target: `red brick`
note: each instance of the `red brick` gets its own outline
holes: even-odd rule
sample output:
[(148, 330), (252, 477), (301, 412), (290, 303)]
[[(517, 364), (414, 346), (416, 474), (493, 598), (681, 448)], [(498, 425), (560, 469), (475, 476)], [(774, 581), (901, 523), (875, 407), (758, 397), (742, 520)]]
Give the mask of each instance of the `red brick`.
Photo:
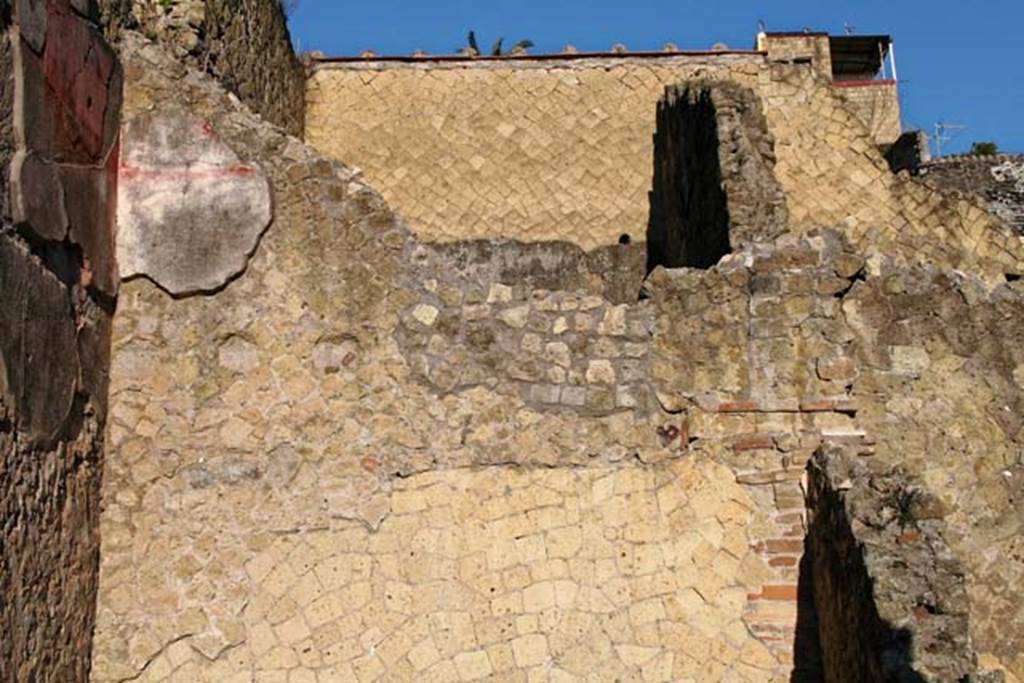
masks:
[(779, 556), (770, 558), (768, 564), (773, 567), (789, 567), (796, 566), (800, 560), (796, 557), (792, 556)]
[(803, 541), (795, 539), (768, 539), (763, 542), (765, 551), (769, 554), (800, 554), (803, 550)]
[(737, 402), (729, 402), (721, 403), (718, 407), (718, 412), (723, 413), (733, 413), (756, 412), (760, 412), (760, 407), (757, 402), (749, 401), (741, 401)]
[[(755, 486), (773, 484), (785, 481), (790, 481), (799, 480), (803, 475), (803, 471), (798, 469), (792, 470), (775, 470), (759, 472), (750, 472), (736, 475), (736, 481), (741, 484)], [(738, 448), (735, 450), (744, 450)]]
[(775, 517), (775, 523), (781, 525), (785, 525), (802, 524), (804, 520), (804, 515), (799, 512), (786, 512)]
[(783, 585), (767, 585), (763, 586), (761, 595), (763, 599), (767, 600), (786, 601), (796, 601), (798, 594), (797, 585), (793, 584), (785, 584)]
[(774, 442), (770, 434), (751, 434), (740, 437), (734, 443), (732, 448), (736, 451), (740, 451), (766, 449), (774, 449)]

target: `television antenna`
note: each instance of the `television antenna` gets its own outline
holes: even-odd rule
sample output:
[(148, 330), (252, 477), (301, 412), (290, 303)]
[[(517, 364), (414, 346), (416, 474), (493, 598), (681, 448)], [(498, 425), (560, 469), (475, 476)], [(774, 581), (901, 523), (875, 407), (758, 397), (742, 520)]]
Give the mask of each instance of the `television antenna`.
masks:
[(856, 27), (848, 22), (844, 22), (843, 30), (845, 35), (849, 36), (850, 35), (854, 35), (856, 31)]
[(950, 142), (962, 133), (967, 127), (966, 125), (942, 122), (936, 122), (933, 126), (934, 132), (932, 136), (932, 140), (935, 146), (936, 156), (942, 156), (942, 149), (944, 144)]

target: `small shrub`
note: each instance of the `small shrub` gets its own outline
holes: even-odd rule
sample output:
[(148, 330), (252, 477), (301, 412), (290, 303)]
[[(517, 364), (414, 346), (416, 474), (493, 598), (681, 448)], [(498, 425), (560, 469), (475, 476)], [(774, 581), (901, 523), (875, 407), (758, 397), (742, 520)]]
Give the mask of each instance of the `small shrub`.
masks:
[(972, 144), (970, 151), (971, 154), (980, 155), (995, 155), (999, 153), (998, 145), (994, 142), (990, 141), (977, 141)]

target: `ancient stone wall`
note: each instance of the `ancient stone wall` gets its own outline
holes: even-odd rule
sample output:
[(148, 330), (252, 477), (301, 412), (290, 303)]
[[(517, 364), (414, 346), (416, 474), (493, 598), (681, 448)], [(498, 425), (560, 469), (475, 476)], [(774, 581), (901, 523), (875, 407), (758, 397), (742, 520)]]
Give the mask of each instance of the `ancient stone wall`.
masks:
[(811, 64), (822, 78), (828, 80), (832, 80), (832, 67), (829, 37), (826, 33), (814, 32), (784, 33), (759, 33), (756, 40), (758, 49), (764, 52), (769, 60), (775, 62), (795, 62), (800, 61)]
[(939, 157), (914, 169), (918, 173), (931, 184), (943, 189), (960, 191), (979, 198), (989, 206), (990, 210), (1019, 232), (1024, 234), (1024, 155), (970, 155)]
[(657, 106), (667, 87), (693, 78), (734, 81), (757, 95), (775, 151), (774, 173), (785, 197), (788, 230), (798, 233), (824, 226), (843, 226), (855, 244), (877, 245), (922, 262), (981, 272), (995, 283), (1024, 255), (1021, 238), (1006, 229), (977, 200), (945, 194), (911, 179), (894, 175), (860, 116), (809, 63), (777, 63), (758, 53), (718, 53), (709, 55), (538, 58), (525, 60), (372, 61), (318, 63), (308, 83), (307, 141), (318, 150), (359, 167), (420, 238), (436, 241), (503, 236), (524, 241), (565, 240), (589, 249), (618, 242), (624, 234), (638, 242), (650, 222)]
[(594, 58), (512, 61), (319, 63), (308, 82), (307, 142), (322, 152), (356, 165), (423, 239), (446, 240), (503, 236), (526, 241), (569, 240), (587, 249), (617, 243), (623, 234), (642, 242), (648, 222), (648, 194), (651, 188), (656, 105), (666, 86), (704, 72), (709, 77), (730, 75), (748, 84), (756, 83), (761, 57), (749, 52), (708, 57)]
[(3, 36), (0, 111), (3, 205), (0, 229), (0, 516), (4, 521), (0, 542), (0, 680), (86, 680), (89, 671), (98, 578), (100, 490), (106, 410), (111, 316), (117, 289), (112, 240), (113, 189), (121, 82), (120, 65), (98, 29), (76, 11), (79, 3), (20, 0), (11, 9), (12, 28)]
[(759, 239), (770, 239), (786, 229), (785, 198), (773, 173), (774, 147), (758, 100), (752, 92), (724, 83), (707, 82), (668, 88), (665, 97), (658, 105), (658, 124), (654, 139), (654, 175), (650, 201), (651, 208), (647, 236), (649, 270), (655, 266), (707, 268), (715, 264), (736, 245)]
[(293, 49), (282, 2), (278, 0), (98, 0), (100, 15), (109, 35), (116, 39), (124, 28), (137, 30), (167, 47), (177, 58), (211, 74), (255, 112), (293, 135), (301, 135), (304, 123), (305, 72)]
[(1019, 504), (1024, 478), (1024, 426), (1020, 418), (1024, 396), (1024, 354), (1018, 341), (1024, 334), (1024, 291), (1018, 281), (989, 290), (972, 277), (915, 268), (906, 272), (889, 272), (854, 287), (844, 301), (844, 313), (853, 334), (852, 352), (862, 370), (853, 385), (860, 407), (859, 420), (875, 441), (875, 449), (884, 460), (900, 464), (943, 502), (948, 542), (964, 565), (971, 608), (970, 632), (982, 663), (1000, 662), (1018, 677), (1024, 674), (1020, 628), (1022, 608), (1008, 588), (1024, 578), (1020, 541), (1024, 520)]
[[(946, 540), (962, 563), (970, 606), (969, 632), (981, 666), (1020, 673), (1020, 608), (1006, 588), (1019, 582), (1024, 567), (1018, 545), (1024, 519), (1017, 504), (1022, 486), (1021, 363), (1021, 284), (1015, 281), (990, 288), (977, 276), (906, 264), (880, 252), (864, 257), (825, 234), (794, 243), (785, 235), (770, 249), (755, 244), (752, 264), (748, 252), (727, 257), (708, 273), (657, 270), (647, 284), (658, 307), (680, 307), (678, 314), (657, 313), (652, 366), (656, 394), (663, 406), (687, 412), (689, 438), (715, 436), (732, 442), (738, 462), (752, 469), (740, 475), (766, 486), (780, 486), (822, 440), (851, 445), (886, 467), (900, 466), (936, 495), (942, 506), (931, 510), (946, 521)], [(685, 321), (669, 331), (662, 326), (665, 319)], [(786, 547), (775, 538), (773, 549)]]
[[(1014, 553), (1012, 495), (991, 498), (1015, 445), (1016, 389), (1005, 380), (1020, 293), (1005, 281), (1019, 245), (982, 208), (893, 175), (856, 116), (803, 65), (748, 65), (746, 56), (720, 55), (746, 86), (699, 80), (679, 86), (707, 92), (715, 108), (694, 119), (730, 148), (716, 150), (737, 238), (730, 253), (703, 270), (656, 268), (647, 279), (642, 247), (605, 226), (605, 237), (570, 230), (564, 243), (541, 231), (497, 239), (497, 222), (468, 235), (410, 230), (354, 169), (327, 159), (251, 114), (216, 83), (137, 34), (126, 33), (122, 45), (128, 75), (119, 194), (127, 269), (115, 325), (95, 680), (224, 680), (236, 676), (465, 680), (538, 676), (765, 681), (821, 675), (819, 651), (839, 646), (816, 622), (805, 553), (805, 464), (822, 443), (843, 444), (884, 464), (905, 460), (951, 509), (949, 520)], [(438, 108), (443, 135), (393, 139), (389, 149), (448, 140), (455, 156), (476, 141), (445, 80), (494, 78), (548, 89), (550, 125), (571, 118), (555, 103), (630, 78), (628, 63), (611, 60), (600, 68), (553, 67), (542, 60), (514, 70), (499, 61), (436, 68), (363, 66), (346, 71), (385, 93), (408, 87)], [(977, 555), (965, 565), (972, 631), (985, 666), (1014, 668), (1015, 629), (995, 630), (1015, 613), (1006, 592), (1024, 563)], [(982, 499), (958, 497), (927, 464), (932, 457), (986, 491), (993, 507), (969, 527)], [(953, 360), (933, 333), (936, 310), (952, 336), (999, 328), (991, 344), (972, 336)], [(509, 182), (509, 202), (528, 197), (512, 161), (488, 182)], [(932, 367), (951, 376), (952, 403), (939, 401), (937, 374), (915, 384)], [(954, 415), (981, 386), (993, 389), (985, 404)], [(171, 196), (162, 183), (189, 178), (191, 197)], [(653, 71), (630, 92), (664, 92)], [(443, 165), (404, 178), (410, 183), (445, 177)], [(371, 124), (379, 100), (352, 98)], [(219, 242), (209, 228), (224, 223), (237, 239)], [(969, 533), (950, 532), (953, 549), (969, 548)], [(194, 206), (221, 206), (225, 216), (212, 221)], [(933, 422), (916, 391), (941, 407)], [(190, 247), (174, 250), (177, 230), (186, 230)], [(953, 302), (979, 306), (977, 323)], [(600, 131), (630, 138), (612, 119)], [(376, 139), (373, 124), (350, 140)], [(243, 190), (251, 199), (236, 205), (225, 199)], [(887, 295), (912, 297), (889, 309)], [(996, 437), (984, 431), (1001, 414)]]
[(799, 467), (785, 470), (774, 487), (756, 476), (739, 479), (732, 464), (690, 450), (683, 417), (660, 406), (652, 379), (654, 329), (674, 334), (679, 321), (652, 324), (655, 306), (635, 301), (645, 265), (632, 244), (584, 254), (576, 246), (506, 242), (418, 243), (358, 176), (240, 110), (215, 84), (136, 36), (126, 36), (125, 148), (146, 147), (145, 126), (189, 127), (190, 116), (159, 111), (169, 92), (223, 144), (267, 177), (276, 214), (242, 271), (218, 288), (173, 296), (141, 276), (123, 284), (115, 332), (95, 680), (224, 680), (233, 675), (456, 680), (537, 675), (763, 680), (785, 680), (793, 666), (790, 648), (796, 617), (795, 585), (802, 525)]
[(808, 551), (813, 567), (813, 586), (823, 652), (825, 680), (933, 681), (980, 680), (968, 630), (968, 601), (964, 571), (944, 538), (945, 525), (938, 513), (942, 504), (899, 470), (876, 459), (865, 459), (834, 447), (817, 451), (810, 464), (808, 494), (809, 518)]
[(890, 79), (878, 81), (836, 81), (833, 86), (852, 112), (864, 123), (877, 145), (889, 145), (896, 141), (902, 133), (901, 113), (898, 92), (898, 84)]

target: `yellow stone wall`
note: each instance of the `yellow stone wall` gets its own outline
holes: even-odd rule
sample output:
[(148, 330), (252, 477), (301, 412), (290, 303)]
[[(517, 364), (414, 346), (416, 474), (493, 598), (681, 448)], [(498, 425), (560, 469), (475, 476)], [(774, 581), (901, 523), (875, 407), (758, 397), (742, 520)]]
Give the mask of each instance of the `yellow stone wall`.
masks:
[(757, 35), (756, 43), (758, 50), (765, 52), (769, 61), (810, 60), (813, 67), (825, 80), (832, 80), (832, 65), (829, 35), (822, 33), (813, 33), (761, 33)]
[(615, 243), (623, 233), (643, 240), (648, 219), (656, 104), (667, 85), (692, 78), (731, 79), (759, 94), (775, 144), (776, 172), (786, 196), (793, 232), (821, 226), (843, 226), (854, 240), (889, 251), (902, 249), (910, 258), (982, 270), (995, 279), (1023, 252), (1020, 238), (999, 226), (978, 202), (933, 191), (911, 179), (894, 176), (875, 145), (875, 135), (896, 125), (891, 111), (875, 118), (865, 117), (862, 103), (853, 103), (811, 64), (772, 63), (759, 53), (717, 55), (496, 61), (320, 63), (308, 79), (306, 141), (322, 152), (357, 166), (422, 239), (443, 241), (500, 236), (523, 240), (567, 240), (588, 248)]
[(648, 193), (651, 188), (656, 103), (667, 85), (693, 77), (732, 78), (754, 88), (763, 74), (761, 55), (503, 62), (320, 64), (308, 83), (306, 141), (320, 151), (357, 166), (423, 239), (449, 240), (501, 235), (522, 240), (569, 240), (587, 248), (616, 243), (622, 233), (642, 241), (648, 220)]
[[(92, 681), (185, 681), (557, 680), (596, 679), (788, 681), (796, 617), (796, 566), (803, 520), (795, 469), (774, 487), (740, 482), (736, 471), (711, 452), (686, 452), (680, 417), (656, 410), (620, 409), (601, 416), (523, 400), (491, 383), (441, 393), (417, 378), (415, 363), (398, 347), (396, 328), (409, 325), (435, 348), (451, 318), (418, 316), (417, 296), (462, 300), (435, 280), (408, 280), (418, 247), (379, 196), (339, 163), (332, 163), (258, 118), (244, 115), (211, 80), (186, 71), (157, 49), (132, 38), (125, 48), (125, 119), (159, 110), (171, 96), (230, 145), (251, 145), (273, 188), (275, 217), (242, 275), (215, 294), (174, 298), (144, 278), (123, 282), (114, 323), (101, 529), (102, 549)], [(551, 307), (519, 284), (481, 281), (482, 297), (457, 308), (497, 316), (501, 300)], [(626, 341), (612, 311), (593, 352), (606, 356)], [(577, 322), (608, 301), (574, 292), (563, 304)], [(789, 562), (776, 567), (762, 546), (768, 541), (789, 551)], [(493, 325), (518, 326), (514, 318), (495, 319)]]
[(880, 145), (891, 144), (897, 140), (902, 132), (897, 84), (893, 81), (873, 81), (866, 83), (859, 83), (855, 85), (835, 85), (836, 92), (867, 127), (873, 139)]
[[(395, 330), (413, 330), (434, 357), (452, 350), (444, 332), (482, 322), (525, 329), (551, 311), (555, 299), (516, 280), (477, 279), (465, 292), (447, 287), (447, 271), (423, 278), (414, 268), (428, 251), (401, 229), (383, 198), (349, 171), (242, 111), (211, 81), (188, 72), (156, 49), (125, 51), (125, 118), (160, 110), (170, 98), (204, 120), (227, 144), (250, 150), (271, 181), (276, 215), (243, 273), (216, 294), (174, 298), (143, 278), (123, 283), (114, 322), (99, 594), (93, 680), (196, 681), (478, 680), (790, 680), (798, 606), (798, 570), (804, 535), (802, 464), (793, 448), (808, 450), (826, 430), (848, 436), (855, 425), (848, 411), (729, 403), (679, 413), (683, 406), (627, 408), (597, 415), (507, 392), (498, 376), (443, 392), (422, 381), (415, 354), (403, 353)], [(518, 146), (502, 176), (473, 171), (478, 188), (508, 192), (483, 207), (523, 222), (500, 227), (465, 208), (465, 224), (442, 222), (460, 199), (429, 188), (471, 175), (461, 156), (484, 137), (469, 114), (441, 105), (474, 103), (496, 129), (515, 99), (499, 104), (446, 89), (464, 77), (478, 89), (488, 70), (547, 89), (546, 100), (519, 87), (524, 122), (549, 106), (543, 126), (516, 134), (532, 140), (566, 116), (576, 123), (544, 138), (549, 150), (579, 152), (578, 181), (565, 194), (599, 220), (595, 188), (635, 187), (641, 207), (623, 204), (622, 213), (646, 222), (645, 181), (638, 166), (600, 181), (585, 174), (599, 154), (579, 142), (602, 134), (649, 155), (650, 137), (631, 117), (631, 98), (594, 100), (610, 118), (587, 129), (568, 107), (594, 82), (645, 97), (651, 109), (673, 72), (608, 62), (608, 70), (467, 65), (417, 73), (412, 66), (370, 74), (349, 135), (353, 150), (336, 152), (358, 163), (356, 142), (406, 174), (383, 183), (422, 238), (442, 240), (494, 234), (600, 245), (627, 230), (608, 222), (570, 224), (550, 234), (536, 216), (564, 216), (559, 206), (534, 214), (541, 193), (516, 166), (534, 146)], [(809, 69), (721, 55), (711, 67), (678, 57), (692, 75), (733, 77), (762, 94), (794, 231), (840, 224), (863, 251), (884, 250), (980, 269), (1000, 279), (1014, 247), (976, 206), (891, 175), (854, 113)], [(630, 346), (611, 314), (588, 326), (601, 334), (573, 353), (610, 357)], [(620, 311), (596, 294), (573, 295), (557, 303), (575, 325), (595, 309)], [(787, 364), (765, 361), (764, 378), (795, 395), (799, 376)], [(415, 222), (403, 200), (406, 182), (417, 190), (436, 224)], [(723, 390), (738, 366), (729, 360), (728, 371), (702, 374), (700, 384)], [(672, 328), (683, 344), (706, 331), (682, 315)], [(449, 139), (446, 166), (411, 154), (441, 153), (438, 131), (435, 122)], [(392, 101), (416, 136), (384, 107), (396, 87), (415, 99)], [(709, 326), (709, 349), (729, 351), (724, 330)], [(797, 320), (807, 318), (804, 297), (785, 309)], [(801, 342), (768, 343), (760, 353), (807, 344)], [(697, 297), (674, 296), (679, 306), (701, 303)], [(489, 346), (486, 334), (459, 343)], [(503, 200), (526, 211), (506, 215)], [(588, 371), (580, 383), (604, 383)], [(435, 80), (435, 92), (414, 85)]]
[[(628, 679), (636, 677), (646, 681), (731, 680), (758, 682), (788, 679), (777, 655), (750, 633), (742, 617), (748, 593), (760, 591), (760, 560), (749, 546), (746, 528), (763, 518), (729, 469), (719, 465), (678, 462), (669, 466), (523, 470), (499, 468), (419, 474), (400, 483), (390, 495), (391, 515), (373, 532), (358, 523), (341, 521), (299, 534), (269, 533), (247, 539), (222, 533), (217, 560), (223, 573), (208, 585), (235, 614), (217, 624), (242, 643), (212, 661), (197, 642), (181, 639), (157, 654), (139, 681), (225, 681), (278, 676), (289, 681), (419, 681)], [(158, 555), (142, 561), (140, 570), (155, 570), (165, 557), (182, 557), (167, 567), (167, 585), (190, 581), (202, 563), (197, 551), (168, 533)], [(227, 516), (258, 502), (239, 490), (227, 492), (220, 505)], [(183, 628), (210, 628), (199, 605), (179, 616)], [(142, 620), (141, 639), (161, 627)]]

